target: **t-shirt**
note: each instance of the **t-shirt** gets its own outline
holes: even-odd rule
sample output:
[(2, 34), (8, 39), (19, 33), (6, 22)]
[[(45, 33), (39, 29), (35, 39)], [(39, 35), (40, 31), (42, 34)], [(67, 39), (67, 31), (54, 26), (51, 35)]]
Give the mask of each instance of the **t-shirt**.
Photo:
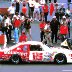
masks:
[(43, 8), (44, 13), (48, 12), (48, 6), (46, 5), (44, 5)]
[(45, 22), (44, 24), (42, 23), (39, 24), (40, 29), (44, 29), (45, 25)]
[(27, 10), (27, 8), (25, 7), (22, 8), (22, 13), (25, 14), (26, 14)]
[(25, 41), (26, 43), (27, 36), (25, 35), (21, 35), (19, 39), (19, 42), (21, 42)]
[(45, 0), (40, 0), (40, 4), (45, 4)]
[(35, 8), (39, 8), (39, 6), (41, 6), (37, 1), (35, 4)]
[(14, 23), (14, 27), (15, 27), (19, 28), (21, 24), (21, 22), (18, 18), (18, 20), (16, 19)]
[(11, 6), (8, 8), (8, 12), (11, 14), (15, 14), (15, 7)]
[(60, 28), (60, 34), (68, 34), (68, 26), (61, 25)]
[(35, 3), (37, 2), (30, 0), (27, 2), (29, 2), (29, 6), (32, 7), (34, 7)]

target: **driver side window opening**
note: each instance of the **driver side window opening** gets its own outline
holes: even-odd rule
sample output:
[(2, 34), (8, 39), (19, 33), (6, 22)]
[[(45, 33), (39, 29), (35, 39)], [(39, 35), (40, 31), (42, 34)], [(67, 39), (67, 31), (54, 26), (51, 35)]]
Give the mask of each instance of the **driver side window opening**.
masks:
[(42, 51), (42, 49), (40, 45), (31, 45), (30, 47), (30, 51)]

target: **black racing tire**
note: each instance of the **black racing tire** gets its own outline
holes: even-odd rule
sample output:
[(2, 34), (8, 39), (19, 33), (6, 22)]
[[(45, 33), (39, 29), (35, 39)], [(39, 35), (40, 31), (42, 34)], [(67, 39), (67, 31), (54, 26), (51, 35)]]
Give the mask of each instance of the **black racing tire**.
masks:
[(14, 64), (19, 64), (21, 60), (20, 56), (17, 54), (15, 54), (11, 56), (10, 61)]
[(67, 63), (67, 59), (65, 55), (61, 53), (60, 53), (56, 55), (54, 59), (54, 63), (59, 64), (66, 64)]

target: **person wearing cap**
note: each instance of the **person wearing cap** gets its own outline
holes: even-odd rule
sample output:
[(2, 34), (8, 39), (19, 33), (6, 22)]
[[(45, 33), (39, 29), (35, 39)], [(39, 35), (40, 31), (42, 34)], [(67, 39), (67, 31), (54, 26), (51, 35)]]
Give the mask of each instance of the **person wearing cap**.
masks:
[(23, 31), (20, 37), (19, 38), (19, 42), (26, 42), (27, 41), (27, 37), (24, 31)]
[(56, 16), (53, 16), (53, 18), (51, 22), (50, 21), (51, 33), (51, 40), (53, 44), (54, 39), (55, 37), (55, 43), (57, 43), (57, 37), (60, 24), (58, 20), (57, 22)]
[(60, 20), (63, 18), (61, 17), (65, 15), (65, 11), (64, 4), (62, 4), (60, 9), (59, 10), (60, 16)]
[(62, 43), (65, 39), (66, 39), (69, 32), (68, 31), (68, 25), (66, 19), (65, 15), (64, 17), (63, 15), (60, 27), (60, 31), (59, 29), (60, 33), (59, 31), (61, 38)]
[(66, 23), (66, 16), (63, 16), (60, 23), (61, 25)]

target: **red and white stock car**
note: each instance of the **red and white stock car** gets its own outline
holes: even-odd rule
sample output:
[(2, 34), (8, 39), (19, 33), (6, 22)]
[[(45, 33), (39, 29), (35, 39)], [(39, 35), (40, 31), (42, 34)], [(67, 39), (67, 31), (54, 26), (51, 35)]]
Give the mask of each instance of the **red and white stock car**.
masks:
[(26, 42), (22, 43), (24, 42), (20, 43), (19, 43), (9, 48), (1, 49), (0, 50), (0, 61), (3, 61), (1, 60), (5, 61), (9, 61), (9, 60), (13, 63), (17, 64), (21, 62), (19, 61), (33, 62), (54, 62), (60, 64), (72, 62), (72, 50), (64, 48), (58, 47), (60, 48), (53, 47), (49, 47), (45, 45), (41, 42), (35, 41), (28, 41)]

